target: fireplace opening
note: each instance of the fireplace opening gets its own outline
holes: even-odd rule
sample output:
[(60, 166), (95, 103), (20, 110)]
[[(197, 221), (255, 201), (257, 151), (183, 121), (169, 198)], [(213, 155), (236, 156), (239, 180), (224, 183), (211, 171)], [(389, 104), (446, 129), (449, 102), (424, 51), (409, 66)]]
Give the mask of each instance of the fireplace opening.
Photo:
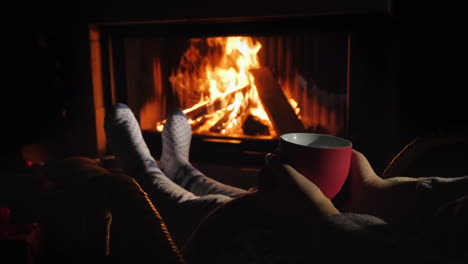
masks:
[[(346, 137), (348, 121), (349, 32), (346, 28), (330, 28), (320, 23), (319, 30), (310, 30), (312, 22), (290, 19), (283, 20), (261, 21), (200, 21), (196, 22), (160, 21), (148, 23), (119, 23), (90, 26), (90, 33), (92, 61), (100, 63), (99, 71), (93, 70), (94, 79), (99, 81), (100, 89), (103, 99), (103, 111), (117, 102), (126, 103), (136, 115), (146, 140), (152, 149), (155, 156), (159, 158), (161, 146), (160, 135), (167, 115), (177, 109), (182, 109), (188, 118), (193, 130), (191, 156), (215, 161), (219, 157), (229, 157), (236, 160), (254, 161), (258, 165), (262, 164), (264, 155), (274, 150), (279, 135), (292, 132), (313, 132)], [(206, 155), (210, 151), (217, 155)]]
[(124, 70), (126, 83), (125, 96), (130, 107), (138, 112), (142, 129), (162, 132), (165, 116), (176, 108), (181, 108), (187, 116), (194, 134), (212, 137), (273, 139), (282, 133), (308, 131), (344, 136), (346, 120), (346, 66), (347, 36), (344, 32), (333, 33), (251, 36), (247, 35), (180, 38), (125, 38), (122, 43), (123, 65), (116, 65)]

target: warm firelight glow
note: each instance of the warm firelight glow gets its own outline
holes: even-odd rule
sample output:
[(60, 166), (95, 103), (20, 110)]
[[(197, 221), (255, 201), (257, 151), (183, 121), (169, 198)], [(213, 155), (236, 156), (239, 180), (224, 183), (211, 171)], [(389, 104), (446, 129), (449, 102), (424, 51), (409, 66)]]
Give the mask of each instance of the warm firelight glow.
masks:
[[(180, 61), (179, 67), (169, 76), (173, 91), (177, 95), (180, 104), (188, 118), (194, 133), (205, 134), (215, 133), (228, 136), (239, 137), (250, 135), (258, 135), (275, 136), (276, 134), (260, 99), (251, 70), (261, 67), (257, 54), (262, 46), (259, 42), (250, 37), (242, 36), (232, 36), (228, 37), (215, 37), (204, 39), (191, 39), (190, 46), (185, 52)], [(157, 123), (157, 130), (162, 131), (164, 121)], [(247, 130), (244, 126), (250, 126)]]
[(298, 106), (298, 102), (292, 98), (288, 98), (288, 102), (294, 110), (296, 115), (300, 118), (301, 118), (300, 113), (300, 108)]

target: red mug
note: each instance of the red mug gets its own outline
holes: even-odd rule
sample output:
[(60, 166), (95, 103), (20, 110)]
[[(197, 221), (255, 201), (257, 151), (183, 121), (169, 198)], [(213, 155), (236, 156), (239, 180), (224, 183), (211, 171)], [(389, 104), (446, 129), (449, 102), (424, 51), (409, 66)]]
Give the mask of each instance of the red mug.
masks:
[(288, 133), (280, 136), (278, 152), (285, 162), (289, 164), (300, 173), (319, 187), (325, 196), (330, 199), (336, 196), (344, 184), (349, 172), (352, 152), (352, 143), (345, 139), (339, 137), (328, 135), (313, 133)]

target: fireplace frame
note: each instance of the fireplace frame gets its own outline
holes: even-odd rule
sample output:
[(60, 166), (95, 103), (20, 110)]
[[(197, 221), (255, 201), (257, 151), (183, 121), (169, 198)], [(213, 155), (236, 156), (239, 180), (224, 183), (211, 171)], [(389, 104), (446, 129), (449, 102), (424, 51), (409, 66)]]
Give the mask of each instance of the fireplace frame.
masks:
[[(232, 34), (280, 33), (295, 30), (299, 32), (308, 31), (331, 31), (336, 30), (348, 32), (348, 54), (346, 120), (345, 137), (367, 148), (366, 142), (377, 136), (371, 134), (369, 124), (363, 125), (366, 121), (365, 115), (366, 109), (359, 106), (370, 102), (376, 112), (383, 113), (382, 116), (391, 121), (384, 125), (382, 121), (377, 121), (377, 126), (382, 136), (390, 135), (398, 126), (398, 93), (396, 87), (398, 79), (398, 58), (391, 57), (399, 52), (398, 41), (398, 24), (390, 6), (385, 7), (374, 11), (354, 12), (317, 13), (312, 15), (284, 15), (204, 18), (194, 18), (118, 21), (101, 21), (88, 24), (91, 79), (93, 95), (93, 103), (95, 118), (95, 149), (99, 156), (107, 153), (105, 137), (103, 126), (106, 109), (117, 102), (117, 98), (125, 98), (122, 87), (124, 75), (112, 66), (119, 57), (113, 55), (115, 40), (122, 34), (128, 34), (132, 32), (140, 36), (151, 29), (155, 29), (164, 36), (171, 36), (188, 32), (192, 35), (208, 36)], [(381, 85), (377, 100), (372, 98), (373, 85), (363, 79), (362, 73), (377, 73), (373, 66), (367, 60), (366, 50), (376, 44), (384, 51), (377, 51), (377, 55), (386, 59), (378, 66), (383, 68), (387, 64), (391, 64), (386, 72), (376, 80), (377, 84)], [(365, 134), (352, 127), (364, 127)], [(388, 46), (380, 41), (390, 40)], [(267, 145), (266, 149), (276, 143), (272, 142)], [(377, 32), (373, 28), (380, 28)]]

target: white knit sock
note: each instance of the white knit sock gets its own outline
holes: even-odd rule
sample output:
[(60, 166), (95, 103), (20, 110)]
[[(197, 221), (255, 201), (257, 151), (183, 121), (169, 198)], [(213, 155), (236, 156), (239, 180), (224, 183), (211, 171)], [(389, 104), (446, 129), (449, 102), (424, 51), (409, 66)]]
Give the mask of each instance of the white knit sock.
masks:
[(161, 167), (168, 177), (176, 182), (176, 175), (181, 166), (188, 162), (189, 158), (189, 151), (192, 131), (183, 112), (179, 109), (167, 117), (162, 134), (162, 153), (160, 161)]
[(180, 109), (168, 116), (162, 134), (162, 142), (163, 148), (160, 162), (161, 168), (168, 177), (181, 186), (197, 195), (222, 194), (231, 197), (239, 196), (247, 191), (218, 182), (206, 176), (190, 164), (189, 159), (189, 151), (192, 133), (191, 128), (184, 113)]
[(150, 185), (158, 194), (163, 199), (179, 202), (199, 198), (192, 193), (182, 188), (170, 180), (160, 169), (151, 154), (144, 140), (138, 123), (130, 108), (124, 104), (116, 104), (105, 118), (105, 128), (108, 145), (110, 149), (122, 162), (127, 173), (128, 173), (143, 185)]

